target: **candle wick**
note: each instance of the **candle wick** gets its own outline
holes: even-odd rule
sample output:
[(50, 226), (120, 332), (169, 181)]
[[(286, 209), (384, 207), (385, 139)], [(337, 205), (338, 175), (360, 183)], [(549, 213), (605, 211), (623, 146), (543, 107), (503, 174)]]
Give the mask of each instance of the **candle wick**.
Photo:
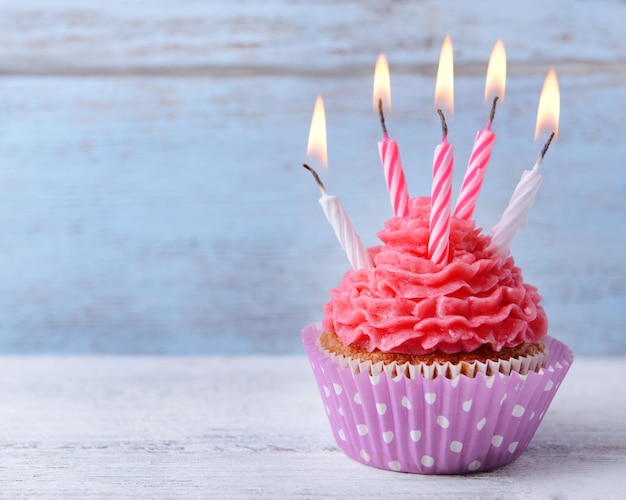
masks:
[(445, 140), (447, 139), (448, 131), (448, 129), (444, 114), (442, 110), (441, 109), (437, 109), (437, 111), (440, 117), (442, 126), (442, 139)]
[(379, 110), (380, 120), (383, 132), (386, 137), (388, 135), (386, 127), (385, 122), (383, 111), (383, 104), (382, 99), (379, 99)]
[(487, 126), (487, 128), (489, 131), (495, 117), (496, 108), (497, 102), (499, 98), (498, 96), (495, 96), (493, 102)]
[(538, 162), (539, 163), (543, 160), (554, 137), (556, 133), (552, 132), (549, 138), (545, 144), (541, 152)]
[(323, 194), (327, 194), (325, 187), (316, 171), (305, 163), (301, 165), (310, 172), (313, 176), (318, 186), (322, 192)]

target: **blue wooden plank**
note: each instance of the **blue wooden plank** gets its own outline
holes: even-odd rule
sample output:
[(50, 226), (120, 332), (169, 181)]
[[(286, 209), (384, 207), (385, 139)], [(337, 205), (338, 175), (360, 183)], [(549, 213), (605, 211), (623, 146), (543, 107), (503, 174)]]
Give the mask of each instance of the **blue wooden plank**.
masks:
[[(446, 31), (452, 31), (458, 63), (456, 116), (449, 123), (456, 152), (455, 193), (476, 131), (483, 126), (488, 111), (482, 102), (485, 62), (496, 35), (506, 39), (511, 65), (507, 95), (494, 124), (498, 138), (476, 214), (479, 225), (487, 229), (498, 219), (522, 170), (531, 167), (539, 148), (532, 143), (536, 106), (545, 68), (556, 65), (562, 88), (562, 131), (542, 167), (545, 177), (529, 224), (517, 236), (512, 249), (529, 282), (540, 287), (551, 322), (551, 332), (582, 354), (625, 353), (626, 272), (621, 258), (626, 221), (623, 128), (626, 88), (623, 31), (617, 20), (621, 5), (580, 2), (581, 15), (565, 15), (562, 1), (531, 12), (512, 16), (506, 33), (497, 23), (503, 15), (486, 1), (479, 11), (448, 10), (439, 2), (393, 5), (380, 12), (377, 4), (333, 4), (273, 2), (263, 10), (251, 2), (238, 7), (196, 1), (149, 10), (144, 2), (87, 3), (69, 0), (59, 3), (1, 4), (0, 131), (0, 352), (233, 353), (301, 351), (299, 328), (318, 319), (329, 288), (338, 282), (347, 264), (317, 204), (318, 190), (302, 169), (311, 110), (317, 92), (325, 95), (328, 119), (330, 170), (323, 176), (334, 193), (340, 195), (365, 243), (376, 244), (376, 233), (391, 214), (376, 150), (381, 131), (370, 104), (373, 64), (379, 51), (385, 49), (391, 62), (394, 108), (387, 125), (399, 142), (412, 195), (428, 194), (432, 151), (439, 138), (438, 120), (431, 106), (439, 43)], [(404, 22), (410, 16), (420, 25), (430, 19), (433, 26), (422, 32)], [(564, 14), (559, 23), (549, 22), (557, 11)], [(603, 31), (592, 29), (602, 20)]]

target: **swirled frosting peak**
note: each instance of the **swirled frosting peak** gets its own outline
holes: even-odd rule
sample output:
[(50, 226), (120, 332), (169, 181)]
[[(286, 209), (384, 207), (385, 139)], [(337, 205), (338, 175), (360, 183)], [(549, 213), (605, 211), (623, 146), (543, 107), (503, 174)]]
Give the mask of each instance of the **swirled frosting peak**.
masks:
[(538, 343), (547, 333), (547, 319), (536, 288), (524, 283), (520, 269), (514, 265), (514, 258), (501, 259), (489, 246), (491, 238), (480, 233), (473, 222), (451, 217), (450, 251), (447, 265), (434, 264), (427, 256), (430, 204), (430, 198), (410, 199), (409, 216), (389, 219), (378, 235), (383, 244), (369, 249), (373, 264), (372, 270), (349, 270), (337, 288), (331, 290), (331, 299), (324, 308), (324, 330), (336, 333), (345, 345), (351, 345), (373, 351), (422, 355), (437, 352), (449, 353), (470, 352), (485, 344), (497, 351), (524, 343)]

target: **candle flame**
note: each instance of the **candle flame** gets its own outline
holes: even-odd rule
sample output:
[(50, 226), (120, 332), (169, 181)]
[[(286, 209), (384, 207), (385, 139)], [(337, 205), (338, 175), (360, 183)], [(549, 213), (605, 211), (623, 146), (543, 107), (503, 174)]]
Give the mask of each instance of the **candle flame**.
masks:
[(538, 108), (535, 136), (535, 142), (541, 133), (554, 133), (554, 140), (558, 135), (560, 109), (560, 93), (556, 73), (552, 68), (546, 76), (540, 97)]
[(448, 34), (443, 43), (441, 50), (436, 82), (435, 99), (435, 108), (440, 108), (445, 112), (449, 114), (453, 114), (454, 92), (453, 50), (451, 38)]
[(328, 165), (327, 152), (327, 138), (324, 103), (322, 98), (319, 94), (316, 100), (310, 127), (307, 151), (307, 157), (315, 159), (317, 163), (326, 169)]
[(378, 58), (376, 64), (375, 69), (373, 93), (373, 106), (375, 110), (379, 110), (379, 100), (382, 100), (383, 106), (386, 112), (391, 112), (390, 76), (388, 63), (385, 55), (381, 53)]
[(488, 65), (484, 98), (487, 102), (496, 97), (502, 102), (505, 94), (506, 74), (507, 70), (506, 61), (506, 53), (504, 45), (500, 38), (495, 44), (492, 50)]

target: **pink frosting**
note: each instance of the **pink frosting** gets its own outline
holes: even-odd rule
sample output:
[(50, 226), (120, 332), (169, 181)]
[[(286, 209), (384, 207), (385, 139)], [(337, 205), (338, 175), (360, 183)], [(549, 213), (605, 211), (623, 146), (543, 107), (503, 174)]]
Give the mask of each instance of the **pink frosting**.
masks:
[(409, 216), (394, 218), (386, 222), (385, 229), (377, 233), (384, 245), (368, 249), (374, 265), (370, 270), (348, 271), (337, 288), (330, 291), (332, 299), (325, 305), (323, 326), (326, 331), (335, 332), (346, 345), (355, 345), (371, 352), (375, 349), (385, 352), (413, 354), (470, 352), (486, 343), (498, 351), (505, 347), (514, 347), (522, 343), (537, 343), (547, 333), (547, 319), (536, 288), (524, 283), (520, 269), (514, 265), (514, 258), (501, 259), (488, 247), (492, 238), (481, 234), (474, 222), (451, 218), (449, 263), (445, 266), (433, 264), (427, 257), (430, 198), (413, 198), (409, 204)]

